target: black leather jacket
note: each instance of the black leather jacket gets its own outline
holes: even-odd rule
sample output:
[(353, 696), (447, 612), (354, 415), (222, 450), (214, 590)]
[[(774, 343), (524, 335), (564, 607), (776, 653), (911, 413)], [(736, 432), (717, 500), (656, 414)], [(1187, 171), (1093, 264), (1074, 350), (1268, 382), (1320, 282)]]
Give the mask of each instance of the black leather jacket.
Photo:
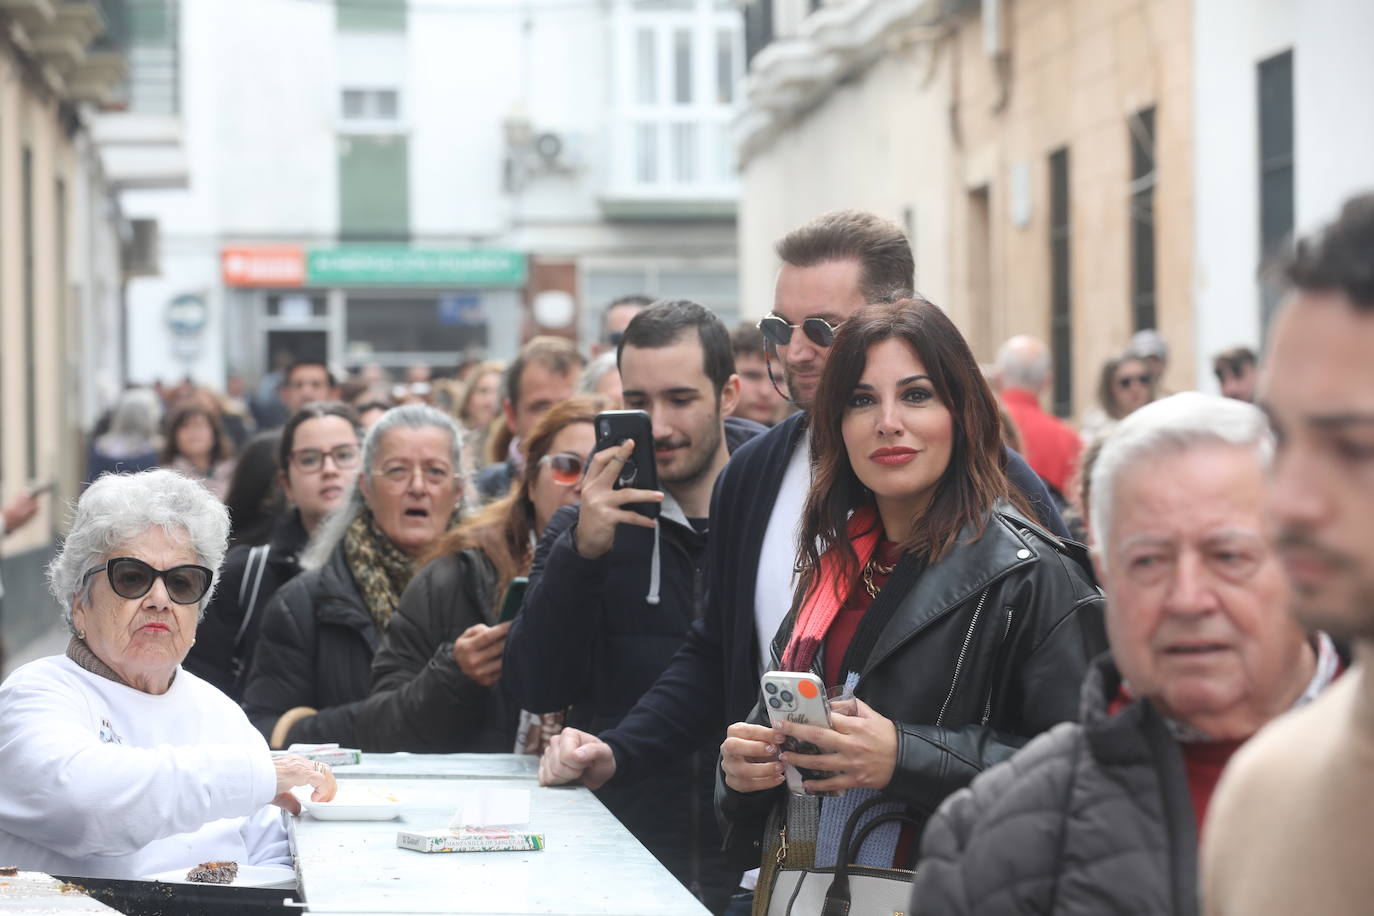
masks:
[[(1078, 691), (1091, 659), (1105, 649), (1101, 593), (1095, 585), (1085, 548), (1073, 542), (1057, 542), (1005, 505), (994, 512), (982, 536), (972, 541), (969, 529), (946, 557), (924, 571), (892, 615), (862, 667), (855, 694), (896, 725), (898, 740), (896, 769), (885, 794), (913, 806), (921, 818), (982, 770), (1010, 757), (1032, 737), (1078, 714)], [(726, 844), (737, 865), (759, 863), (766, 818), (775, 805), (785, 804), (785, 789), (739, 794), (725, 785), (718, 766), (716, 800)], [(773, 658), (776, 665), (793, 626), (789, 617), (774, 640)], [(748, 717), (750, 722), (767, 722), (761, 702)]]

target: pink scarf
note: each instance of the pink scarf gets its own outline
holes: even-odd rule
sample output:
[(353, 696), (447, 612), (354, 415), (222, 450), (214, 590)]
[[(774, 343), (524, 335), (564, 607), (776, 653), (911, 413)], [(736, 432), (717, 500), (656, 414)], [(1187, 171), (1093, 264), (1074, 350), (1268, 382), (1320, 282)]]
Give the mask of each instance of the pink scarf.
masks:
[[(854, 584), (854, 577), (842, 582), (843, 573), (837, 550), (833, 547), (820, 558), (818, 571), (804, 599), (783, 656), (781, 666), (784, 671), (809, 671), (831, 625), (847, 599)], [(870, 561), (883, 532), (873, 506), (862, 506), (852, 515), (847, 526), (847, 536), (857, 556), (856, 578)]]

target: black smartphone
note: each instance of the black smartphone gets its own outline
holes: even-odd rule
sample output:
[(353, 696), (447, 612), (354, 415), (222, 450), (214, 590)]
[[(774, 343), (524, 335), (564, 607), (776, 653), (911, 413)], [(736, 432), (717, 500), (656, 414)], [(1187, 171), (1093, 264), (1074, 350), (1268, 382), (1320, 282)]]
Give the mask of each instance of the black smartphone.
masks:
[[(615, 485), (615, 489), (630, 488), (656, 491), (660, 489), (655, 460), (651, 419), (644, 410), (619, 410), (602, 412), (596, 417), (597, 452), (617, 446), (628, 438), (634, 441), (634, 451), (621, 467)], [(625, 508), (651, 518), (657, 518), (661, 509), (658, 502), (625, 504)]]
[(529, 582), (527, 577), (520, 576), (512, 579), (507, 586), (498, 622), (503, 623), (513, 620), (520, 610)]

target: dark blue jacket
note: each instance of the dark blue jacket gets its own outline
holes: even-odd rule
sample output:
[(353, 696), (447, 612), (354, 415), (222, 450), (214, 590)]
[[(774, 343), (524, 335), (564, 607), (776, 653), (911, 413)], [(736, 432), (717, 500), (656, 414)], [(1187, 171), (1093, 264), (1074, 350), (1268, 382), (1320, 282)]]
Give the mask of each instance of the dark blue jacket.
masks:
[[(516, 707), (539, 713), (567, 710), (566, 724), (596, 734), (618, 723), (660, 676), (705, 608), (707, 545), (712, 535), (694, 530), (673, 500), (666, 500), (656, 539), (654, 529), (619, 525), (611, 552), (590, 561), (576, 552), (575, 539), (579, 510), (575, 505), (558, 510), (545, 528), (530, 573), (530, 584), (519, 614), (508, 635), (503, 658), (502, 691)], [(634, 780), (616, 780), (598, 792), (598, 796), (632, 833), (711, 908), (720, 909), (738, 885), (739, 871), (726, 868), (712, 806), (716, 754), (724, 729), (720, 725)], [(728, 418), (726, 422), (726, 445), (732, 449), (765, 430), (760, 424)], [(657, 604), (649, 600), (655, 549), (660, 569)]]

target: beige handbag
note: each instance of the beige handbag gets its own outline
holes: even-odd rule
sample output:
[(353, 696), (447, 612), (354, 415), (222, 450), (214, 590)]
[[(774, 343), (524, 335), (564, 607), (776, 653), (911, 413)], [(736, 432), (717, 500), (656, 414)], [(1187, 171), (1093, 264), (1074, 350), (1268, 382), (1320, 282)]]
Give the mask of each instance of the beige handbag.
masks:
[(908, 910), (915, 871), (906, 869), (859, 866), (851, 864), (864, 842), (876, 827), (894, 821), (900, 821), (919, 829), (921, 824), (906, 812), (890, 812), (879, 815), (855, 832), (856, 825), (870, 808), (887, 800), (878, 795), (855, 808), (845, 827), (839, 847), (838, 863), (835, 867), (821, 868), (778, 869), (773, 873), (766, 913), (771, 916), (905, 916)]

